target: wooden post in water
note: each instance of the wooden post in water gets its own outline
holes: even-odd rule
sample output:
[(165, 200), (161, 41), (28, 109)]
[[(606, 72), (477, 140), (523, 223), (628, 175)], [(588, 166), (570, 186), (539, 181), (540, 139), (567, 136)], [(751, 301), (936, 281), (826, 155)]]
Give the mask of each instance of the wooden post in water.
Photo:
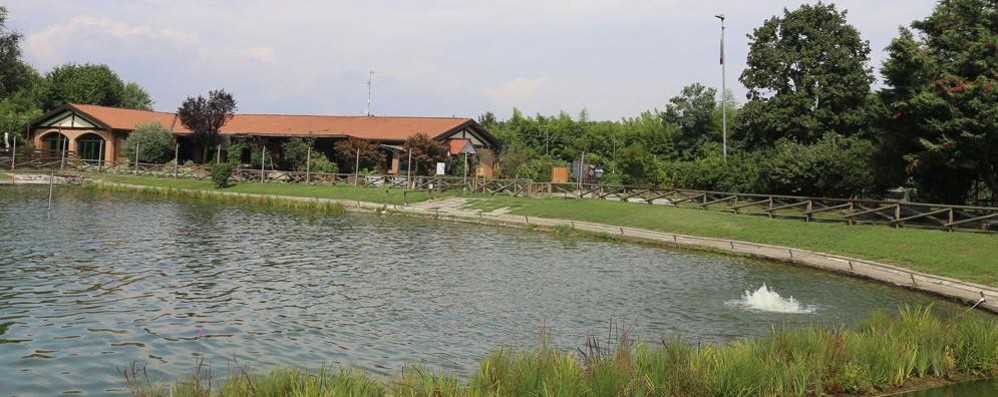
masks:
[(179, 142), (175, 142), (175, 153), (173, 169), (173, 177), (177, 179), (178, 173), (179, 150)]
[(52, 205), (53, 198), (54, 176), (54, 172), (50, 172), (49, 188), (48, 197), (47, 219), (51, 221)]
[(311, 152), (312, 150), (311, 145), (308, 149), (307, 153), (306, 166), (306, 183), (307, 185), (310, 181), (310, 166)]
[(104, 159), (103, 154), (104, 156), (104, 148), (105, 140), (101, 139), (99, 146), (98, 161), (98, 165), (97, 170), (99, 174), (102, 170)]
[(264, 145), (262, 149), (261, 160), (261, 182), (265, 182), (265, 174), (266, 152), (266, 146)]
[(469, 165), (468, 158), (468, 153), (464, 153), (464, 175), (463, 182), (464, 186), (462, 190), (467, 191), (468, 183), (467, 184), (468, 170)]
[(61, 129), (60, 131), (60, 137), (62, 137), (61, 143), (62, 142), (63, 143), (62, 148), (61, 154), (60, 169), (61, 171), (64, 170), (65, 164), (66, 155), (68, 150), (68, 139), (64, 137), (61, 133)]
[(413, 182), (411, 178), (412, 171), (411, 163), (412, 157), (411, 146), (408, 150), (407, 174), (407, 189), (411, 188), (413, 186)]
[(355, 163), (355, 177), (354, 186), (358, 188), (359, 178), (359, 164), (360, 148), (357, 148), (357, 151)]

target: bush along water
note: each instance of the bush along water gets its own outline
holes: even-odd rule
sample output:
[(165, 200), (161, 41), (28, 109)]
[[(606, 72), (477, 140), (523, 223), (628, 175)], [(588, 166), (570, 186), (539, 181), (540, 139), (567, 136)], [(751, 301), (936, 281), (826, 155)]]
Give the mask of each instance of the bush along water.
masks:
[(623, 331), (607, 342), (591, 336), (585, 348), (574, 352), (562, 352), (544, 343), (532, 350), (499, 349), (482, 359), (478, 370), (466, 380), (412, 366), (391, 379), (378, 379), (357, 370), (324, 368), (316, 371), (282, 367), (267, 373), (252, 374), (239, 369), (214, 385), (204, 366), (199, 366), (192, 377), (170, 385), (156, 384), (141, 376), (144, 370), (133, 367), (124, 374), (134, 396), (551, 396), (776, 396), (867, 395), (889, 392), (922, 385), (998, 375), (998, 320), (979, 313), (950, 315), (938, 313), (929, 307), (903, 307), (896, 316), (877, 312), (856, 329), (813, 327), (794, 330), (775, 329), (767, 336), (724, 344), (691, 345), (675, 338), (657, 343), (632, 342)]

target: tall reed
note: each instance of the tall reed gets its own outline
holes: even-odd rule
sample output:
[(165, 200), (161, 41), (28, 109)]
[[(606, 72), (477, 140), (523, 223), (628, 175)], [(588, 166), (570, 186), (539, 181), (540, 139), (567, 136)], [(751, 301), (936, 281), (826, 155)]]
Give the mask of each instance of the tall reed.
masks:
[(691, 345), (674, 338), (655, 343), (632, 341), (625, 331), (610, 332), (605, 339), (591, 336), (584, 348), (570, 353), (551, 347), (543, 333), (539, 347), (528, 350), (500, 348), (483, 358), (477, 371), (464, 381), (445, 373), (435, 373), (421, 367), (407, 367), (400, 375), (387, 379), (375, 378), (356, 370), (324, 368), (317, 371), (281, 367), (266, 374), (251, 374), (238, 370), (213, 388), (209, 372), (199, 366), (194, 376), (167, 387), (141, 379), (142, 369), (126, 371), (126, 379), (135, 396), (408, 396), (567, 396), (805, 396), (831, 394), (863, 395), (901, 390), (917, 380), (945, 381), (994, 376), (998, 373), (998, 320), (982, 313), (940, 313), (931, 306), (903, 307), (894, 315), (875, 313), (856, 329), (813, 327), (791, 330), (774, 328), (767, 336), (724, 344)]

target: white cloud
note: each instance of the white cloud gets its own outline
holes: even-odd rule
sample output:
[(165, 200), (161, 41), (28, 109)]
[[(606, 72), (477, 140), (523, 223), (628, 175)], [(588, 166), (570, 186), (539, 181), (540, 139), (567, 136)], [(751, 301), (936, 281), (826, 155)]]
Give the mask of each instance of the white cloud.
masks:
[[(196, 46), (201, 41), (197, 33), (132, 24), (107, 18), (99, 18), (86, 15), (74, 17), (68, 24), (51, 26), (39, 32), (28, 35), (25, 40), (24, 52), (42, 65), (49, 66), (66, 61), (65, 55), (77, 47), (107, 51), (146, 53), (153, 51), (165, 51), (164, 47), (187, 48)], [(111, 46), (103, 46), (108, 43), (115, 43)]]
[(239, 63), (247, 61), (274, 62), (275, 59), (274, 50), (268, 47), (259, 47), (237, 48), (226, 47), (217, 49), (209, 48), (201, 48), (198, 52), (200, 60), (218, 64), (228, 64)]
[(514, 107), (535, 106), (539, 96), (548, 84), (548, 78), (530, 78), (520, 77), (508, 81), (496, 87), (488, 88), (484, 89), (483, 92), (495, 107), (504, 110)]

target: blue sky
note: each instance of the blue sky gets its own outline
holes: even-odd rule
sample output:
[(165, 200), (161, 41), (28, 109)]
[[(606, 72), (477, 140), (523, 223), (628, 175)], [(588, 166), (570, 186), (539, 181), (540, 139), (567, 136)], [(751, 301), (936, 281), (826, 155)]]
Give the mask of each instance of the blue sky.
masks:
[[(365, 108), (367, 71), (375, 71), (373, 113), (380, 115), (459, 116), (475, 117), (488, 110), (506, 118), (515, 105), (527, 114), (588, 111), (592, 119), (620, 119), (663, 105), (685, 85), (696, 82), (719, 88), (718, 42), (720, 35), (716, 13), (727, 14), (728, 85), (742, 102), (745, 90), (737, 81), (747, 53), (747, 34), (786, 7), (795, 9), (802, 1), (544, 0), (379, 0), (357, 1), (290, 0), (272, 1), (176, 0), (17, 0), (8, 3), (10, 25), (24, 34), (25, 58), (43, 73), (64, 62), (109, 64), (125, 80), (138, 82), (149, 91), (158, 110), (173, 111), (185, 97), (221, 87), (235, 94), (244, 113), (361, 114)], [(884, 49), (900, 27), (931, 13), (935, 0), (846, 0), (835, 2), (873, 47), (871, 66), (879, 67)]]

